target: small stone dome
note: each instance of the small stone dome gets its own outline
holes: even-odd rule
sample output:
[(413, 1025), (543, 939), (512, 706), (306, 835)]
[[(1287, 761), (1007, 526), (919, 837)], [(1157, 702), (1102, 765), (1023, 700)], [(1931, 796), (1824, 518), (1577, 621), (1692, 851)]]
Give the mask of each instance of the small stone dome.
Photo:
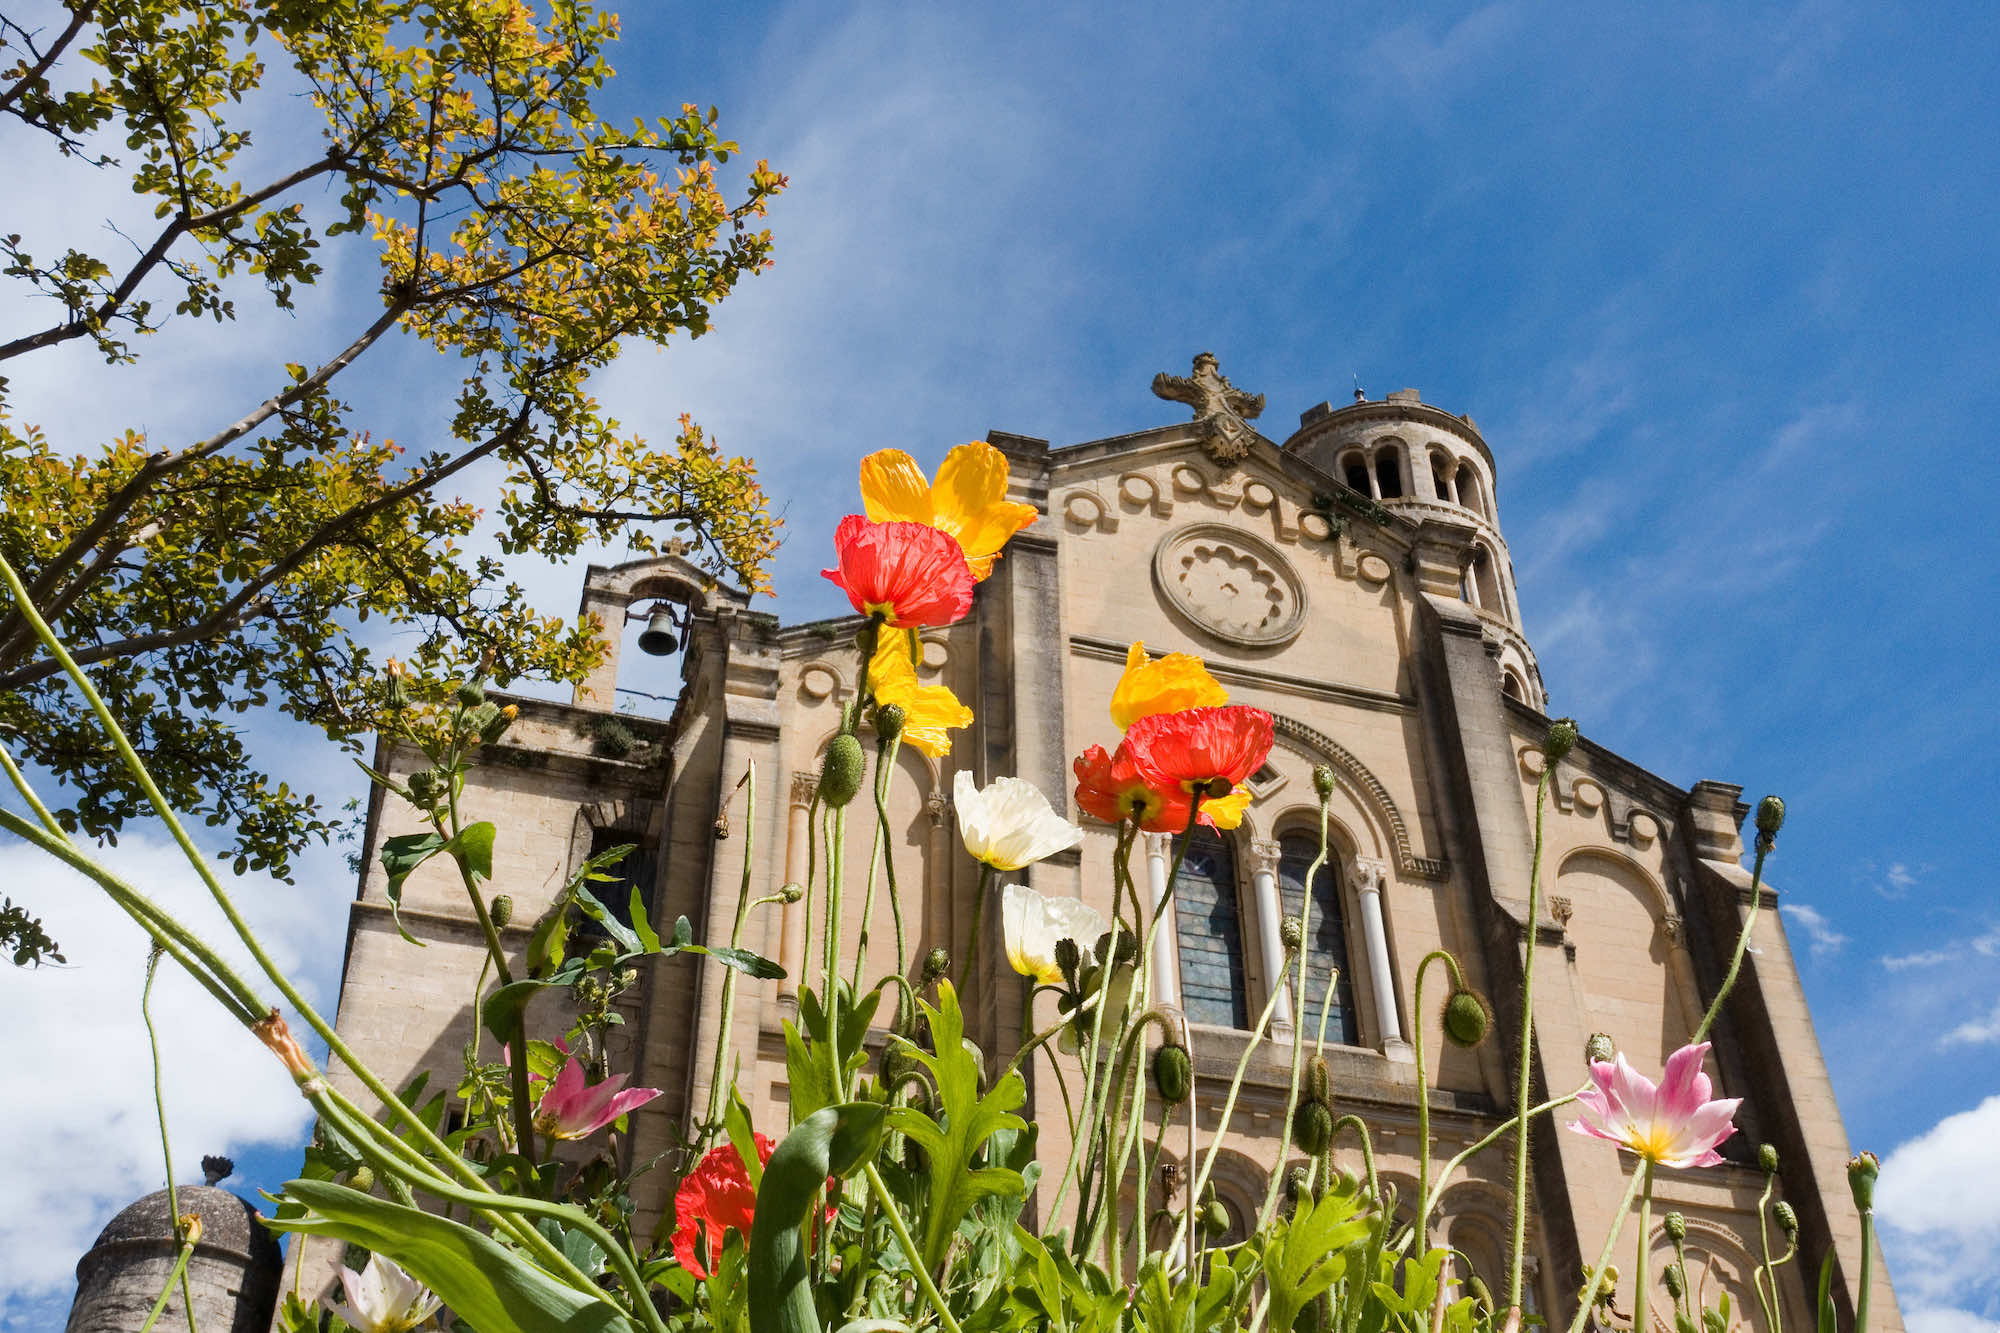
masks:
[[(257, 1219), (255, 1207), (232, 1192), (211, 1186), (190, 1185), (176, 1188), (180, 1211), (200, 1214), (203, 1234), (188, 1263), (187, 1278), (199, 1328), (243, 1333), (260, 1333), (269, 1326), (282, 1267), (281, 1246)], [(161, 1189), (127, 1206), (107, 1224), (77, 1265), (77, 1291), (66, 1333), (122, 1333), (140, 1325), (170, 1273), (177, 1253), (168, 1191)], [(179, 1291), (170, 1296), (166, 1316), (181, 1321)]]

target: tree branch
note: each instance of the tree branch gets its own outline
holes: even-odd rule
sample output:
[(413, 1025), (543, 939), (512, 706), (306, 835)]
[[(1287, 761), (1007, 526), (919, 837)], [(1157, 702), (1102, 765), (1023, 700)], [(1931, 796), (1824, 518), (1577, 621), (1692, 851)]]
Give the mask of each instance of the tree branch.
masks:
[(28, 88), (39, 83), (48, 70), (90, 20), (95, 6), (95, 0), (82, 0), (73, 11), (69, 25), (45, 53), (37, 53), (25, 30), (10, 20), (0, 18), (1, 22), (21, 33), (22, 44), (30, 54), (38, 56), (36, 63), (18, 82), (0, 92), (0, 113), (10, 110)]

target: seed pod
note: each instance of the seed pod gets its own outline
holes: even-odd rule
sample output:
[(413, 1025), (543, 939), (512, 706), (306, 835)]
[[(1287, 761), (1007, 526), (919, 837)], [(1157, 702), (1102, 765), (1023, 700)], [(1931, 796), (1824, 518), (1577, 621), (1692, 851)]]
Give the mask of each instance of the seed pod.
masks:
[(1755, 813), (1755, 826), (1758, 832), (1771, 835), (1778, 833), (1784, 821), (1786, 814), (1785, 802), (1777, 795), (1766, 795), (1758, 803)]
[(1615, 1046), (1609, 1034), (1593, 1033), (1586, 1043), (1585, 1052), (1586, 1061), (1592, 1064), (1613, 1062), (1616, 1052)]
[(514, 903), (510, 895), (495, 896), (490, 905), (489, 913), (495, 928), (503, 928), (511, 921)]
[(1292, 1121), (1292, 1140), (1295, 1147), (1305, 1154), (1316, 1156), (1325, 1151), (1332, 1139), (1333, 1117), (1327, 1105), (1320, 1100), (1305, 1100), (1295, 1109)]
[(879, 742), (885, 745), (897, 739), (902, 733), (906, 720), (906, 711), (899, 705), (889, 704), (876, 708), (873, 719), (875, 731)]
[(1572, 750), (1578, 738), (1578, 731), (1575, 721), (1569, 717), (1553, 720), (1545, 734), (1542, 750), (1547, 761), (1552, 764), (1561, 760)]
[(837, 809), (848, 805), (860, 790), (865, 772), (865, 756), (859, 740), (850, 733), (843, 732), (835, 737), (828, 746), (823, 763), (819, 786), (819, 797), (824, 804)]
[(1152, 1063), (1153, 1084), (1162, 1101), (1169, 1106), (1176, 1106), (1186, 1101), (1192, 1089), (1192, 1065), (1189, 1050), (1177, 1042), (1167, 1042), (1156, 1051)]
[(1329, 799), (1334, 792), (1336, 784), (1334, 772), (1330, 765), (1320, 764), (1313, 767), (1312, 778), (1315, 792), (1322, 800)]
[(1459, 1047), (1469, 1049), (1481, 1044), (1490, 1027), (1491, 1015), (1489, 1007), (1483, 997), (1469, 988), (1459, 988), (1448, 997), (1443, 1013), (1443, 1028), (1446, 1038)]
[(1293, 916), (1287, 916), (1282, 919), (1280, 926), (1281, 943), (1287, 952), (1293, 952), (1302, 947), (1304, 939), (1304, 928), (1300, 918)]
[(1774, 1204), (1773, 1209), (1774, 1215), (1780, 1227), (1788, 1239), (1796, 1237), (1799, 1227), (1798, 1220), (1794, 1209), (1788, 1202), (1781, 1200)]
[(944, 946), (935, 946), (926, 954), (922, 972), (922, 982), (927, 985), (934, 984), (949, 974), (951, 967), (951, 957), (949, 952)]
[(455, 696), (460, 704), (468, 709), (477, 707), (485, 702), (485, 695), (483, 689), (477, 682), (468, 680), (459, 684), (455, 691)]
[(1685, 1216), (1676, 1210), (1666, 1214), (1662, 1221), (1662, 1228), (1672, 1242), (1678, 1244), (1684, 1241), (1687, 1233), (1687, 1224)]
[(1777, 1151), (1773, 1145), (1766, 1143), (1760, 1146), (1757, 1153), (1757, 1162), (1760, 1169), (1767, 1175), (1777, 1172), (1779, 1161)]

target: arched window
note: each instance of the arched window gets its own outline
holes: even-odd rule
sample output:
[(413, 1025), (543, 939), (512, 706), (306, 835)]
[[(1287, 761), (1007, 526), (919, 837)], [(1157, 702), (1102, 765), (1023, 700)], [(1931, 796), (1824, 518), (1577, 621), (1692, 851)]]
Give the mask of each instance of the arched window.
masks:
[(1451, 488), (1451, 460), (1447, 454), (1433, 451), (1430, 456), (1434, 493), (1438, 500), (1451, 503), (1455, 498)]
[(1483, 609), (1495, 615), (1506, 615), (1505, 607), (1501, 597), (1497, 573), (1496, 561), (1483, 545), (1475, 548), (1473, 570), (1477, 583), (1478, 604)]
[(1229, 844), (1211, 829), (1197, 828), (1188, 845), (1175, 890), (1174, 901), (1183, 1006), (1189, 1022), (1241, 1028), (1249, 1027), (1248, 1001), (1243, 982), (1241, 929), (1234, 859)]
[(1401, 450), (1396, 444), (1390, 444), (1381, 448), (1375, 456), (1375, 472), (1380, 498), (1402, 498), (1404, 493), (1402, 481)]
[(1349, 453), (1343, 459), (1341, 465), (1343, 479), (1349, 487), (1363, 495), (1373, 495), (1368, 466), (1363, 456), (1358, 453)]
[(1485, 509), (1476, 474), (1470, 463), (1462, 463), (1457, 470), (1455, 481), (1458, 502), (1463, 506), (1490, 518)]
[(1516, 700), (1525, 702), (1525, 692), (1520, 679), (1512, 669), (1503, 669), (1502, 674), (1501, 688), (1505, 695)]
[[(1326, 1001), (1329, 978), (1334, 979), (1326, 1030), (1330, 1040), (1351, 1046), (1359, 1043), (1339, 883), (1335, 867), (1338, 854), (1330, 854), (1312, 882), (1312, 913), (1306, 945), (1306, 995), (1295, 998), (1298, 1020), (1308, 1032), (1317, 1033), (1321, 1005)], [(1278, 878), (1284, 914), (1295, 918), (1300, 914), (1307, 876), (1319, 852), (1318, 835), (1296, 830), (1279, 836)]]

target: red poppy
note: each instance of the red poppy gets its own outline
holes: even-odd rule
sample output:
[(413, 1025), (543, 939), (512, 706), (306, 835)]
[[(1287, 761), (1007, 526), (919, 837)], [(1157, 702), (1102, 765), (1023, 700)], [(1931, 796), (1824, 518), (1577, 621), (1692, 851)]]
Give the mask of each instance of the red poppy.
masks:
[[(710, 1150), (681, 1182), (675, 1194), (676, 1229), (672, 1245), (678, 1263), (700, 1280), (710, 1275), (706, 1263), (712, 1263), (722, 1251), (726, 1230), (736, 1230), (747, 1245), (755, 1212), (756, 1194), (736, 1146), (727, 1143)], [(768, 1163), (776, 1144), (762, 1133), (753, 1135), (761, 1163)]]
[(822, 575), (844, 589), (856, 611), (865, 615), (882, 614), (889, 627), (902, 628), (945, 626), (962, 618), (970, 609), (976, 581), (961, 546), (952, 536), (930, 525), (903, 521), (872, 522), (860, 515), (849, 515), (840, 522), (835, 537), (838, 568), (822, 570)]
[[(1080, 808), (1109, 824), (1132, 818), (1143, 832), (1180, 833), (1188, 826), (1190, 795), (1177, 787), (1154, 787), (1139, 773), (1129, 745), (1121, 743), (1115, 754), (1107, 754), (1102, 746), (1092, 746), (1072, 763), (1077, 780), (1075, 795)], [(1249, 793), (1234, 792), (1220, 800), (1203, 801), (1199, 823), (1225, 831), (1240, 824)]]
[(1154, 789), (1192, 793), (1219, 780), (1233, 791), (1264, 763), (1273, 743), (1273, 719), (1269, 713), (1253, 707), (1233, 705), (1195, 708), (1138, 718), (1128, 730), (1126, 740), (1137, 773)]

